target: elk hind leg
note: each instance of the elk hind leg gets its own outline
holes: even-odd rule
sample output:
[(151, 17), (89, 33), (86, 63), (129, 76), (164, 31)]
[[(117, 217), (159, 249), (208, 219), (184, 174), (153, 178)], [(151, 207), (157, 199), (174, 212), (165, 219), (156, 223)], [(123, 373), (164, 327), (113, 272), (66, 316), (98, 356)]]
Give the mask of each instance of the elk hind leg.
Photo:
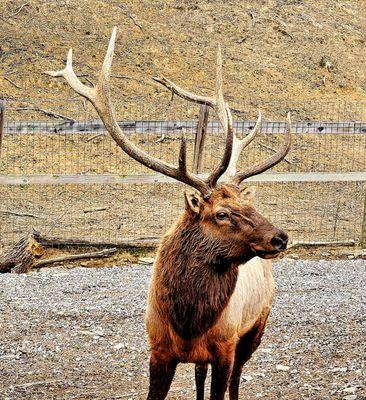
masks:
[(208, 365), (206, 364), (196, 364), (195, 367), (195, 373), (196, 393), (196, 400), (204, 400), (204, 387), (207, 374)]

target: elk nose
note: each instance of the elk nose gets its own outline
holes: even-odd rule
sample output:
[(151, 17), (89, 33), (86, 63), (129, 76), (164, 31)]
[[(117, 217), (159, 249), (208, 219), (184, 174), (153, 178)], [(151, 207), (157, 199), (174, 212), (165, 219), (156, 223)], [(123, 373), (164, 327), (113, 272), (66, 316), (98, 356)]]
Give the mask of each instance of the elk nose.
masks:
[(280, 232), (278, 235), (273, 237), (270, 242), (273, 247), (280, 251), (281, 251), (285, 250), (287, 246), (288, 238), (287, 234), (284, 232)]

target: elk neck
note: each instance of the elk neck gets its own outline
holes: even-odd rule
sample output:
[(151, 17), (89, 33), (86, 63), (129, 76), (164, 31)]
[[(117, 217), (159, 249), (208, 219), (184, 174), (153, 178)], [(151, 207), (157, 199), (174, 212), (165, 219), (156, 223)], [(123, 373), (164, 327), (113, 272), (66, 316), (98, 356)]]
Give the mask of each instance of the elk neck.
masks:
[(183, 217), (178, 223), (173, 230), (166, 235), (161, 245), (155, 266), (157, 280), (156, 295), (163, 312), (169, 320), (176, 333), (185, 340), (189, 340), (199, 337), (214, 325), (227, 305), (235, 288), (237, 279), (239, 262), (230, 258), (230, 244), (204, 233), (198, 221)]

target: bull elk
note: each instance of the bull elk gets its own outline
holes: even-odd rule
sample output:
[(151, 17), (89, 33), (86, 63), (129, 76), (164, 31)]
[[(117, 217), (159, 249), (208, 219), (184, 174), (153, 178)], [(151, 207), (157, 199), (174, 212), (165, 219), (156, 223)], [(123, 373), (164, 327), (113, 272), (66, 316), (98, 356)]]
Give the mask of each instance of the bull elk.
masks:
[[(198, 400), (204, 399), (204, 386), (208, 364), (212, 365), (211, 400), (223, 400), (228, 386), (231, 400), (238, 400), (240, 376), (244, 365), (259, 345), (274, 298), (274, 285), (271, 260), (286, 249), (288, 238), (285, 232), (275, 227), (256, 211), (253, 205), (255, 191), (253, 187), (239, 188), (240, 183), (247, 178), (267, 170), (282, 160), (289, 151), (291, 140), (291, 123), (289, 115), (284, 144), (281, 149), (263, 162), (242, 171), (236, 171), (236, 166), (240, 153), (260, 130), (261, 114), (253, 130), (246, 138), (240, 139), (234, 134), (232, 116), (222, 92), (222, 64), (220, 47), (218, 52), (215, 96), (211, 97), (199, 96), (185, 90), (165, 78), (152, 78), (186, 100), (207, 105), (216, 111), (226, 135), (224, 154), (218, 167), (205, 179), (187, 170), (186, 153), (186, 142), (183, 135), (177, 167), (149, 155), (132, 143), (119, 127), (110, 98), (110, 72), (114, 50), (116, 31), (114, 27), (97, 85), (93, 87), (86, 86), (77, 77), (72, 68), (72, 49), (69, 50), (66, 67), (58, 72), (47, 71), (50, 76), (64, 77), (72, 89), (91, 102), (114, 140), (129, 156), (149, 168), (191, 186), (195, 191), (185, 193), (185, 211), (164, 237), (158, 251), (150, 285), (146, 318), (147, 329), (151, 346), (149, 400), (161, 400), (166, 398), (178, 363), (194, 363), (197, 395)], [(226, 173), (228, 183), (218, 184), (219, 179)]]

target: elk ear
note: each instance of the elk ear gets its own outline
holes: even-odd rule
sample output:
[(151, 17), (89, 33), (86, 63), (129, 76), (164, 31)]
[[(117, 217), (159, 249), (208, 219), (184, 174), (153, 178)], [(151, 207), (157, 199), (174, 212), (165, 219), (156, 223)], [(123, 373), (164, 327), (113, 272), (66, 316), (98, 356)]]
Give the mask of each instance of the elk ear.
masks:
[(201, 204), (203, 199), (199, 193), (191, 191), (185, 191), (184, 193), (185, 199), (186, 211), (188, 211), (191, 215), (195, 215), (199, 214)]
[(249, 204), (253, 204), (255, 195), (256, 193), (256, 187), (252, 186), (250, 186), (243, 188), (241, 191), (241, 197), (243, 201)]

